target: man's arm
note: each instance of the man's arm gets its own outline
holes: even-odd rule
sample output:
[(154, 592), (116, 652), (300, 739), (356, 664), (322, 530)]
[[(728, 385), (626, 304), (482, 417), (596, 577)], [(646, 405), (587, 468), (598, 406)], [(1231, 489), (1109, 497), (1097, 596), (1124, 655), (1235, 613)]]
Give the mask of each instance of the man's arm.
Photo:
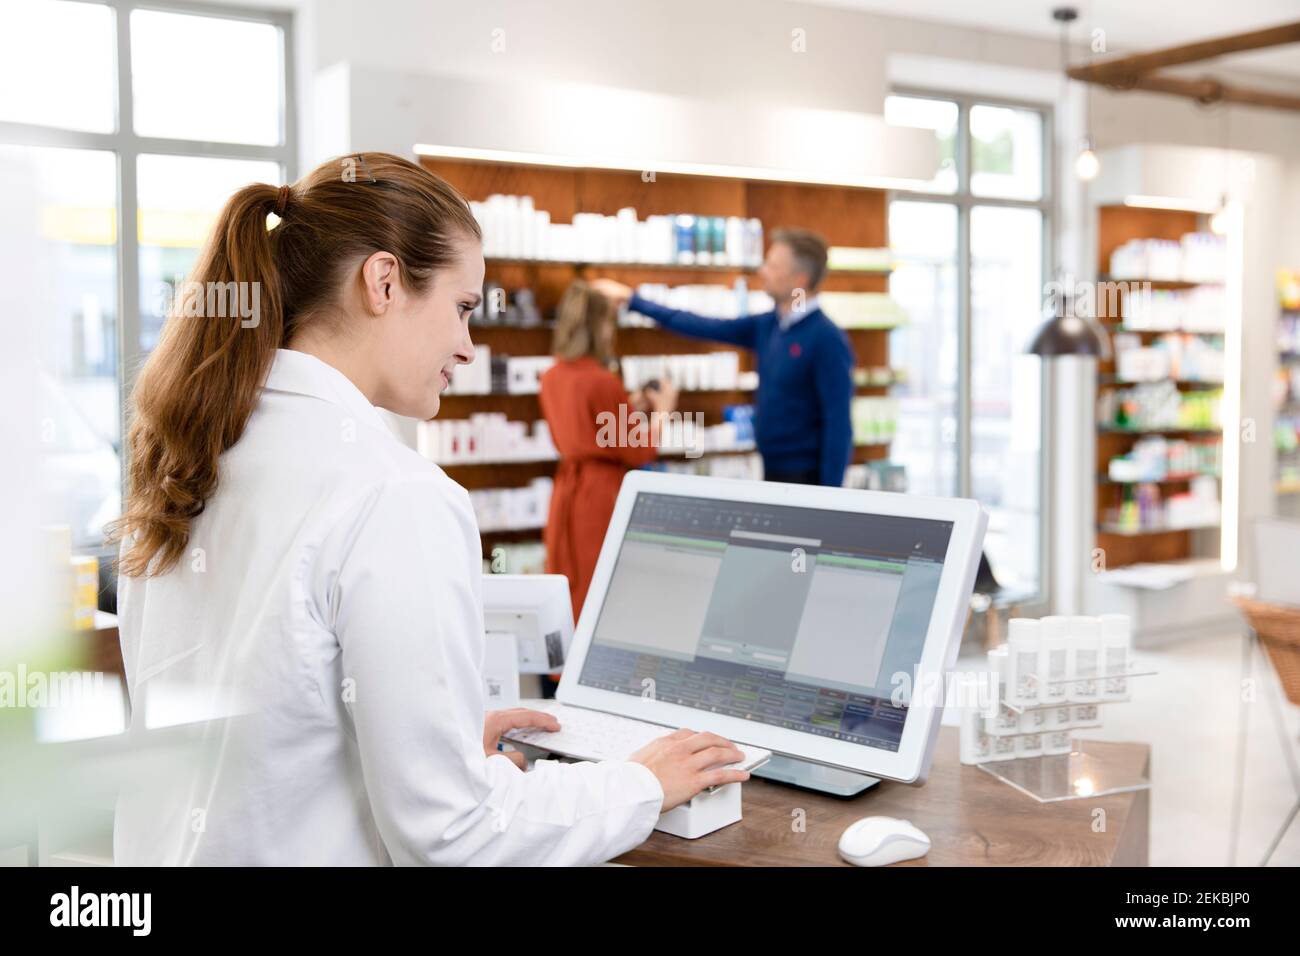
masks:
[(845, 471), (851, 458), (852, 446), (851, 404), (853, 389), (853, 373), (854, 355), (843, 333), (836, 328), (822, 343), (814, 376), (819, 398), (822, 426), (819, 477), (821, 485), (839, 487), (843, 485)]
[(686, 336), (723, 342), (751, 349), (755, 347), (757, 323), (757, 316), (749, 316), (733, 319), (720, 319), (701, 316), (684, 310), (673, 309), (647, 300), (634, 292), (628, 301), (628, 309), (648, 316), (662, 327)]

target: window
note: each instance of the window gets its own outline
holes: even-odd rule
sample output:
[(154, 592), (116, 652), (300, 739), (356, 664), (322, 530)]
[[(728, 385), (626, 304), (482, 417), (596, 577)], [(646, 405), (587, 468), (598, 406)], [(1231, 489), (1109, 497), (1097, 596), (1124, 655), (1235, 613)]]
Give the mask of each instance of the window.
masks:
[(152, 154), (138, 156), (138, 250), (140, 294), (139, 350), (146, 353), (155, 348), (166, 312), (179, 284), (183, 283), (227, 197), (249, 182), (280, 182), (280, 165), (267, 161)]
[(908, 315), (908, 324), (891, 334), (890, 353), (892, 366), (907, 369), (907, 379), (894, 387), (893, 394), (898, 402), (898, 422), (890, 457), (905, 467), (911, 492), (937, 496), (952, 495), (958, 487), (956, 448), (958, 418), (957, 251), (958, 208), (950, 203), (892, 201), (889, 213), (889, 237), (895, 263), (889, 290)]
[(248, 181), (283, 183), (297, 150), (291, 111), (290, 17), (286, 14), (221, 6), (200, 14), (186, 4), (170, 10), (167, 0), (10, 0), (5, 9), (6, 29), (0, 32), (0, 84), (18, 94), (0, 100), (0, 162), (32, 187), (43, 296), (36, 322), (41, 368), (40, 410), (44, 476), (43, 522), (70, 526), (75, 547), (91, 551), (102, 543), (104, 524), (120, 515), (123, 438), (122, 401), (143, 358), (156, 343), (173, 287), (190, 269), (209, 226), (230, 193)]
[(952, 96), (910, 94), (887, 97), (885, 115), (891, 123), (935, 130), (940, 145), (941, 169), (934, 182), (912, 193), (895, 193), (890, 205), (890, 236), (896, 262), (889, 288), (911, 320), (892, 334), (891, 350), (895, 363), (909, 369), (909, 380), (899, 387), (900, 421), (893, 456), (907, 468), (910, 489), (919, 493), (968, 496), (979, 499), (990, 515), (984, 549), (999, 583), (1030, 603), (1043, 598), (1046, 578), (1042, 509), (1045, 460), (1040, 362), (1024, 352), (1040, 320), (1051, 210), (1045, 170), (1050, 114), (1045, 109)]

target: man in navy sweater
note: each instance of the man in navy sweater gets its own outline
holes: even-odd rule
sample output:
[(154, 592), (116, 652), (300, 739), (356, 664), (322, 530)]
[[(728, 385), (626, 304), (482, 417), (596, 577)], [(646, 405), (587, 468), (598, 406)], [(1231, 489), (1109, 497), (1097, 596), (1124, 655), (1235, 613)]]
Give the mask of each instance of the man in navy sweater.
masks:
[(846, 335), (818, 306), (816, 292), (826, 272), (827, 250), (825, 242), (814, 233), (800, 229), (777, 229), (757, 275), (763, 288), (776, 302), (774, 311), (735, 319), (709, 318), (646, 301), (626, 286), (609, 279), (594, 279), (593, 286), (608, 297), (652, 318), (658, 325), (687, 336), (729, 343), (754, 350), (759, 378), (755, 412), (755, 437), (767, 480), (841, 486), (851, 453), (850, 403), (852, 399), (854, 355)]

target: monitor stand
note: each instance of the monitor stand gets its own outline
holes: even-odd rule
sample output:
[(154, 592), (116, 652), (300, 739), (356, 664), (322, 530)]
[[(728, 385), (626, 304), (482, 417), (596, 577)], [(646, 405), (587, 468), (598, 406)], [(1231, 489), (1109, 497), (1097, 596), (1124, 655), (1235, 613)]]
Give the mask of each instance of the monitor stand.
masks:
[(768, 762), (751, 772), (751, 776), (842, 797), (853, 797), (875, 786), (880, 782), (879, 778), (852, 771), (829, 767), (792, 757), (773, 754)]

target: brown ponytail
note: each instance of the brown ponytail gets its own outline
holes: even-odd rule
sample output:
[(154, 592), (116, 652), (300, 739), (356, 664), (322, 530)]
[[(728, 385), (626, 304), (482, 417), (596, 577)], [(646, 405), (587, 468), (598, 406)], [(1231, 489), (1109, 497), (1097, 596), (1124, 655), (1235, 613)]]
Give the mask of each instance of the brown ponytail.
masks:
[(617, 313), (614, 303), (583, 280), (575, 280), (567, 288), (557, 308), (555, 329), (553, 334), (552, 353), (559, 358), (569, 360), (591, 355), (607, 368), (614, 364), (614, 347)]
[[(219, 457), (238, 441), (254, 409), (276, 350), (286, 345), (304, 323), (319, 320), (334, 309), (345, 277), (372, 253), (386, 250), (398, 259), (402, 282), (416, 294), (424, 293), (436, 273), (455, 262), (458, 241), (482, 237), (466, 201), (446, 182), (411, 162), (389, 154), (365, 153), (326, 162), (291, 186), (251, 185), (239, 190), (226, 204), (187, 282), (178, 293), (158, 344), (142, 369), (132, 395), (133, 414), (129, 432), (128, 493), (122, 518), (110, 526), (110, 537), (129, 541), (120, 561), (120, 572), (133, 576), (163, 573), (176, 565), (188, 544), (190, 524), (217, 489)], [(268, 230), (268, 214), (275, 212), (281, 220)]]

